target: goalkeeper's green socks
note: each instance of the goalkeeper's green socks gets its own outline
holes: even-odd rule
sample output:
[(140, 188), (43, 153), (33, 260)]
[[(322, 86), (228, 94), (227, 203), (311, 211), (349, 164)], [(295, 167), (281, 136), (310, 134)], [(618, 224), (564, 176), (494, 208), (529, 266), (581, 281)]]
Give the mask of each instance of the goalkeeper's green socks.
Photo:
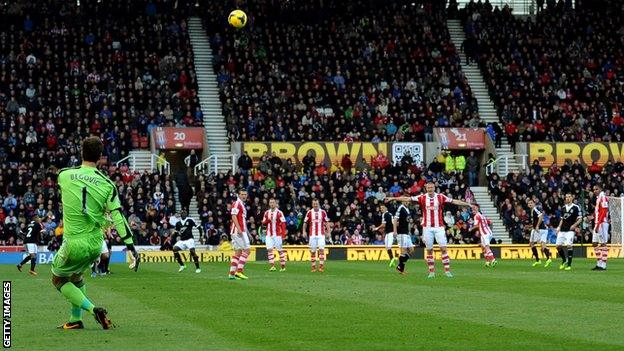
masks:
[[(75, 322), (83, 320), (82, 319), (83, 311), (81, 307), (74, 304), (72, 304), (71, 307), (71, 312), (69, 322), (71, 323)], [(86, 287), (84, 283), (82, 283), (79, 288), (79, 289), (86, 297)]]
[(93, 304), (77, 286), (70, 282), (64, 284), (60, 289), (61, 294), (73, 305), (78, 306), (82, 309), (87, 311), (92, 314), (95, 306)]

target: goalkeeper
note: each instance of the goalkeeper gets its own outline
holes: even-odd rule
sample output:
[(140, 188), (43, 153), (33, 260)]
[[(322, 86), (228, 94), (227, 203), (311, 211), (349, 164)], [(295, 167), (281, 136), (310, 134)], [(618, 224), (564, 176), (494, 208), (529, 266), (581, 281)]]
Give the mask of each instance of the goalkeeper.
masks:
[(58, 328), (65, 329), (84, 329), (82, 318), (83, 310), (93, 315), (98, 323), (106, 330), (113, 326), (107, 315), (107, 311), (101, 307), (97, 307), (87, 298), (83, 274), (100, 255), (103, 241), (102, 230), (108, 225), (104, 212), (110, 212), (115, 228), (135, 258), (135, 271), (138, 266), (138, 256), (134, 247), (130, 228), (121, 212), (121, 207), (117, 189), (114, 183), (95, 167), (102, 154), (103, 145), (99, 137), (88, 137), (82, 143), (82, 165), (61, 170), (58, 176), (58, 182), (61, 192), (63, 210), (64, 234), (63, 242), (52, 263), (52, 283), (71, 304), (71, 313), (69, 321)]

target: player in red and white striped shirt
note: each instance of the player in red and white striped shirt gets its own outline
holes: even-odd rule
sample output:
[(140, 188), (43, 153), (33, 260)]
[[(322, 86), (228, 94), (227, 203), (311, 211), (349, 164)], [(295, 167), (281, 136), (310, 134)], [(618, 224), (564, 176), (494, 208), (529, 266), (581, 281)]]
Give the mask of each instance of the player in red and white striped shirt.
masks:
[(316, 253), (318, 249), (319, 265), (318, 272), (324, 272), (325, 250), (324, 252), (325, 244), (325, 239), (330, 229), (329, 219), (325, 210), (319, 208), (319, 201), (315, 198), (312, 202), (312, 208), (306, 214), (304, 219), (303, 234), (305, 238), (307, 228), (309, 232), (309, 243), (311, 254), (311, 258), (312, 272), (316, 272)]
[(236, 201), (232, 204), (231, 213), (231, 221), (232, 219), (230, 234), (234, 253), (231, 257), (231, 261), (229, 275), (229, 279), (248, 279), (248, 277), (243, 273), (244, 267), (250, 252), (250, 242), (247, 230), (247, 215), (246, 208), (244, 203), (247, 198), (247, 191), (243, 189), (239, 189)]
[(282, 211), (278, 209), (276, 199), (272, 198), (269, 201), (269, 210), (265, 211), (262, 222), (266, 227), (266, 245), (267, 253), (270, 265), (270, 271), (276, 271), (273, 249), (278, 250), (280, 261), (280, 272), (286, 271), (285, 262), (285, 253), (282, 246), (283, 239), (286, 235), (286, 221)]
[(478, 230), (485, 259), (487, 267), (494, 267), (497, 262), (493, 253), (490, 248), (490, 244), (492, 237), (492, 232), (490, 228), (490, 222), (480, 211), (480, 205), (476, 204), (472, 204), (472, 209), (474, 216), (474, 227), (469, 231)]
[[(409, 197), (405, 196), (399, 197), (387, 197), (386, 200), (410, 201), (418, 203), (422, 212), (422, 216), (423, 238), (426, 245), (426, 259), (429, 270), (428, 278), (435, 278), (435, 264), (433, 252), (434, 239), (439, 244), (442, 255), (442, 260), (446, 276), (450, 278), (454, 276), (450, 271), (450, 259), (447, 252), (447, 241), (445, 231), (445, 225), (443, 219), (444, 204), (451, 203), (455, 205), (470, 207), (468, 203), (463, 201), (452, 199), (443, 194), (435, 193), (435, 183), (430, 181), (425, 184), (426, 193), (417, 196)], [(401, 256), (399, 260), (401, 263)]]
[(594, 213), (594, 225), (592, 239), (592, 243), (597, 261), (596, 266), (591, 270), (606, 270), (609, 249), (608, 249), (607, 244), (609, 240), (609, 208), (608, 201), (610, 197), (606, 196), (602, 188), (602, 186), (597, 184), (593, 188), (594, 194), (597, 195)]

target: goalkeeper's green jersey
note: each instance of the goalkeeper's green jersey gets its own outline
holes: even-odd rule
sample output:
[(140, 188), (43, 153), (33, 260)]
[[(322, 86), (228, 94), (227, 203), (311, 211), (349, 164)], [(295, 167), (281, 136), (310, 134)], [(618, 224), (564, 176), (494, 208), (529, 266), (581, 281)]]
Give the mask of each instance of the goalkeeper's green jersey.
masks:
[(112, 219), (121, 238), (127, 243), (132, 243), (131, 232), (125, 219), (121, 213), (121, 205), (116, 186), (108, 177), (94, 167), (83, 165), (79, 167), (66, 168), (60, 171), (58, 178), (63, 208), (64, 238), (71, 239), (85, 238), (96, 235), (102, 236), (102, 228), (107, 226), (106, 212), (110, 212)]

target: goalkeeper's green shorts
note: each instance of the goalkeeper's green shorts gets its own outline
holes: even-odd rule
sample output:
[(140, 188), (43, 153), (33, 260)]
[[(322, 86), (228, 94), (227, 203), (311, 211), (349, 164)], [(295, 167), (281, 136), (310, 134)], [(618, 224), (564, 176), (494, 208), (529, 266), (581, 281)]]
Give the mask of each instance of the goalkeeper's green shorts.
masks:
[(54, 257), (52, 264), (52, 273), (59, 277), (69, 277), (75, 274), (81, 274), (91, 268), (91, 265), (100, 257), (103, 238), (101, 235), (102, 234), (87, 238), (65, 238), (59, 250)]

